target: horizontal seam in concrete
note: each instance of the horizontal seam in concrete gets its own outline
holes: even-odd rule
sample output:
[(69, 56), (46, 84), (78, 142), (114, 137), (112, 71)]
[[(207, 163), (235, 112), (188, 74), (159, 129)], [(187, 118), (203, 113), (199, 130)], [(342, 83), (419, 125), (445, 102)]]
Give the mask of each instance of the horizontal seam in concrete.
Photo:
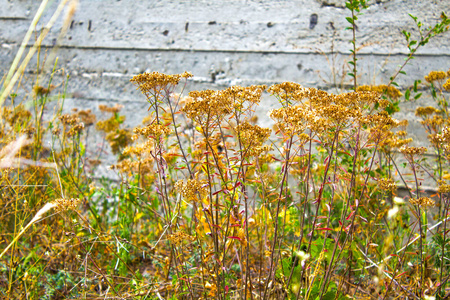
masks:
[(0, 20), (30, 20), (30, 19), (26, 17), (14, 16), (10, 16), (4, 17), (0, 16)]
[[(333, 52), (329, 51), (325, 52), (323, 51), (319, 52), (289, 51), (268, 51), (246, 50), (238, 50), (216, 49), (212, 50), (200, 49), (191, 49), (169, 48), (153, 48), (131, 47), (116, 47), (94, 46), (77, 46), (61, 45), (57, 47), (64, 49), (96, 50), (115, 51), (128, 51), (151, 52), (181, 52), (214, 53), (225, 53), (248, 54), (278, 54), (297, 55), (301, 54), (312, 55), (331, 55), (335, 54), (344, 55), (351, 55), (351, 52), (338, 52), (340, 51)], [(396, 53), (358, 53), (357, 56), (403, 56), (408, 57), (410, 54), (398, 52)], [(428, 53), (422, 54), (414, 54), (414, 57), (450, 57), (450, 53), (438, 53), (434, 54)], [(41, 45), (42, 48), (54, 48), (55, 46), (51, 45)]]

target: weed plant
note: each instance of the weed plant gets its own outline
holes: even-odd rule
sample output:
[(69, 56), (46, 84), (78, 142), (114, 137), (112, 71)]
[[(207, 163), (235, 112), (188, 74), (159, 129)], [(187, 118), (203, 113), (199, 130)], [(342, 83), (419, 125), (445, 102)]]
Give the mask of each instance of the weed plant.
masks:
[[(125, 128), (120, 105), (99, 107), (105, 116), (99, 120), (91, 111), (74, 109), (70, 114), (62, 114), (66, 82), (53, 85), (53, 75), (60, 71), (55, 67), (46, 86), (35, 85), (32, 99), (34, 111), (28, 111), (11, 91), (9, 79), (5, 81), (2, 97), (8, 101), (1, 109), (0, 154), (1, 212), (0, 292), (3, 298), (18, 299), (409, 299), (447, 299), (450, 294), (449, 192), (450, 124), (448, 116), (448, 93), (450, 89), (450, 71), (432, 71), (423, 82), (417, 79), (402, 95), (395, 81), (420, 47), (434, 37), (447, 31), (450, 22), (444, 13), (438, 25), (427, 28), (414, 17), (420, 35), (416, 41), (409, 32), (404, 32), (411, 54), (386, 85), (374, 86), (358, 85), (356, 23), (366, 1), (347, 1), (349, 29), (353, 32), (351, 68), (353, 91), (334, 94), (288, 81), (273, 85), (233, 86), (223, 90), (207, 90), (182, 93), (192, 73), (168, 75), (155, 72), (136, 75), (130, 80), (148, 100), (149, 113), (140, 126), (131, 130)], [(407, 131), (407, 121), (394, 118), (400, 101), (418, 99), (422, 90), (429, 91), (436, 106), (420, 107), (415, 110), (429, 136), (429, 147), (413, 147)], [(118, 161), (110, 167), (121, 177), (117, 185), (106, 179), (93, 181), (90, 176), (99, 163), (99, 156), (90, 156), (86, 137), (91, 129), (100, 132)], [(279, 107), (268, 112), (274, 128), (261, 127), (254, 112), (265, 92), (278, 99)], [(425, 177), (435, 182), (435, 194), (428, 195), (421, 186)], [(53, 116), (43, 116), (50, 100), (57, 103)], [(399, 185), (407, 190), (408, 196), (399, 197)]]

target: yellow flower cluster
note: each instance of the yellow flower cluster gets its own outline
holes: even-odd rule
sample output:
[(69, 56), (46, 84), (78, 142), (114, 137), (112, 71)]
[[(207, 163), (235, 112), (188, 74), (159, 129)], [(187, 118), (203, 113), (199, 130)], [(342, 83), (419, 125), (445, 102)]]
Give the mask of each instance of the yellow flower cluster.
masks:
[(427, 148), (423, 147), (408, 147), (404, 146), (399, 149), (401, 153), (402, 153), (407, 156), (411, 156), (422, 155), (427, 151)]
[(234, 86), (228, 88), (222, 91), (221, 92), (223, 97), (227, 97), (233, 99), (234, 103), (234, 107), (237, 109), (241, 109), (243, 104), (246, 102), (257, 104), (260, 102), (262, 93), (267, 87), (266, 85), (253, 85), (248, 87)]
[(390, 192), (394, 192), (397, 191), (397, 186), (392, 178), (383, 178), (378, 181), (378, 187), (382, 190)]
[(24, 123), (28, 121), (32, 116), (31, 112), (30, 112), (25, 108), (23, 104), (19, 104), (13, 109), (11, 109), (7, 107), (3, 107), (1, 114), (3, 118), (5, 118), (10, 125), (13, 125), (19, 123)]
[(293, 106), (284, 107), (270, 111), (269, 115), (272, 119), (276, 121), (276, 128), (282, 131), (286, 135), (290, 136), (296, 134), (301, 134), (306, 128), (305, 120), (308, 113), (304, 106), (300, 105)]
[[(68, 128), (67, 135), (68, 136), (73, 136), (79, 133), (84, 129), (85, 125), (84, 123), (80, 122), (80, 118), (79, 118), (77, 113), (73, 114), (66, 114), (59, 117), (59, 118), (63, 125), (66, 131)], [(55, 128), (53, 132), (55, 134), (59, 134), (60, 130), (59, 130)]]
[(178, 231), (174, 233), (169, 235), (168, 234), (168, 239), (174, 244), (178, 246), (179, 245), (184, 241), (191, 241), (191, 242), (195, 240), (195, 237), (187, 234), (182, 231)]
[(395, 100), (402, 96), (402, 94), (397, 88), (393, 86), (381, 85), (373, 85), (371, 86), (367, 85), (363, 85), (358, 87), (357, 86), (357, 91), (369, 91), (376, 92), (381, 94), (385, 94), (390, 98)]
[(189, 95), (193, 100), (187, 103), (181, 110), (183, 112), (187, 115), (187, 117), (196, 121), (204, 125), (205, 121), (212, 121), (212, 119), (222, 118), (223, 116), (228, 114), (232, 112), (231, 108), (232, 104), (231, 99), (222, 91), (205, 90), (203, 91), (194, 91), (189, 93)]
[(327, 118), (336, 124), (341, 124), (345, 122), (350, 118), (356, 118), (360, 116), (361, 114), (360, 110), (353, 107), (348, 107), (338, 104), (329, 104), (331, 105), (324, 106), (319, 109), (318, 110), (319, 115), (323, 116), (323, 117)]
[(81, 120), (75, 115), (66, 114), (61, 116), (60, 115), (59, 120), (65, 125), (73, 125), (79, 122)]
[(358, 108), (366, 106), (371, 106), (377, 104), (382, 108), (388, 107), (389, 101), (380, 97), (380, 93), (377, 91), (356, 91), (358, 92), (343, 93), (335, 96), (335, 102), (340, 104), (344, 106), (354, 107)]
[(412, 142), (414, 140), (411, 138), (403, 139), (396, 136), (392, 137), (394, 138), (387, 139), (386, 143), (387, 142), (390, 148), (400, 148)]
[(138, 161), (134, 161), (130, 159), (125, 159), (121, 160), (115, 164), (110, 166), (110, 169), (115, 170), (117, 170), (123, 174), (126, 174), (130, 176), (138, 173), (147, 175), (147, 177), (154, 177), (153, 168), (153, 159), (150, 157), (146, 157), (148, 158), (141, 159)]
[(119, 112), (123, 107), (124, 106), (116, 103), (114, 106), (110, 107), (107, 106), (102, 104), (100, 105), (99, 106), (99, 110), (103, 112), (109, 113), (113, 113), (114, 114)]
[(441, 180), (439, 180), (438, 193), (450, 193), (450, 184), (446, 184), (445, 181)]
[(140, 74), (132, 77), (131, 82), (137, 84), (142, 93), (146, 95), (149, 93), (153, 94), (154, 93), (158, 93), (162, 90), (166, 89), (168, 87), (172, 87), (178, 84), (182, 78), (189, 78), (194, 76), (190, 72), (185, 72), (182, 74), (168, 75), (161, 73), (157, 72), (147, 73)]
[(132, 136), (129, 130), (125, 129), (117, 129), (116, 131), (112, 131), (110, 132), (106, 135), (106, 139), (109, 143), (111, 147), (113, 154), (117, 154), (121, 152), (121, 150), (130, 144), (132, 140), (131, 141), (131, 136)]
[(418, 205), (422, 207), (434, 206), (434, 204), (435, 204), (433, 200), (427, 197), (419, 197), (421, 198), (414, 199), (410, 199), (410, 203), (413, 205)]
[(187, 200), (193, 202), (198, 201), (198, 199), (197, 195), (200, 194), (200, 196), (204, 195), (206, 191), (207, 184), (205, 182), (193, 179), (188, 179), (186, 183), (182, 180), (177, 181), (175, 185), (175, 187), (182, 196)]
[(438, 129), (444, 124), (444, 120), (442, 116), (438, 115), (433, 115), (433, 117), (432, 118), (428, 118), (424, 120), (421, 121), (421, 124), (428, 127), (434, 131), (436, 132), (440, 130)]
[(145, 153), (149, 153), (153, 147), (153, 142), (150, 140), (149, 140), (144, 143), (138, 144), (137, 144), (133, 146), (128, 146), (122, 151), (122, 155), (125, 156), (129, 156), (133, 155), (139, 158), (140, 157)]
[(247, 122), (245, 122), (236, 127), (236, 130), (240, 140), (245, 147), (252, 147), (261, 146), (269, 137), (272, 131), (270, 128), (264, 128), (257, 125), (252, 125)]
[(74, 111), (75, 111), (77, 115), (81, 120), (84, 124), (85, 126), (89, 126), (95, 123), (96, 119), (96, 115), (92, 113), (92, 112), (90, 109), (86, 110), (81, 110), (79, 111), (75, 109)]
[(448, 79), (447, 80), (444, 84), (443, 87), (446, 91), (450, 91), (450, 78)]
[(369, 126), (368, 131), (370, 134), (369, 140), (386, 145), (395, 144), (398, 148), (398, 145), (407, 142), (401, 142), (399, 138), (394, 136), (394, 134), (391, 130), (399, 126), (400, 122), (392, 117), (385, 111), (381, 111), (375, 114), (364, 116), (358, 119), (361, 125)]
[(368, 125), (372, 125), (372, 127), (381, 128), (393, 128), (399, 126), (400, 122), (389, 115), (387, 111), (381, 111), (377, 113), (377, 114), (364, 116), (358, 119), (363, 124)]
[(268, 139), (271, 133), (271, 129), (267, 128), (263, 128), (257, 125), (252, 125), (246, 122), (236, 127), (236, 130), (241, 142), (246, 149), (249, 155), (259, 156), (260, 153), (265, 150), (269, 150), (268, 145), (266, 148), (262, 147), (263, 143)]
[(431, 142), (432, 143), (437, 146), (441, 146), (444, 150), (448, 156), (449, 160), (450, 158), (450, 127), (445, 126), (447, 127), (443, 127), (442, 132), (441, 134), (431, 134), (430, 133), (429, 138)]
[(77, 124), (70, 129), (67, 134), (69, 136), (73, 136), (79, 133), (83, 130), (85, 126), (84, 127), (84, 123), (79, 123)]
[(64, 212), (70, 210), (75, 210), (80, 202), (81, 202), (81, 200), (77, 198), (58, 198), (53, 201), (54, 204), (56, 204), (55, 210), (59, 213)]
[(110, 132), (117, 130), (124, 121), (125, 120), (125, 116), (116, 116), (118, 117), (113, 116), (110, 118), (97, 122), (96, 127), (99, 130), (103, 131), (107, 133)]
[(170, 134), (171, 130), (166, 126), (159, 124), (155, 122), (155, 123), (150, 124), (142, 128), (136, 127), (138, 128), (134, 128), (133, 133), (141, 135), (147, 137), (157, 139), (162, 135), (166, 135)]
[(47, 88), (42, 86), (36, 85), (33, 89), (36, 95), (39, 96), (46, 96), (56, 88), (56, 86), (52, 84), (49, 84), (51, 85)]
[(306, 91), (309, 89), (304, 88), (299, 84), (291, 82), (284, 82), (282, 83), (273, 85), (269, 87), (268, 92), (272, 94), (285, 101), (290, 100), (300, 101), (304, 99), (306, 96)]
[(425, 78), (426, 81), (431, 83), (432, 82), (445, 79), (445, 78), (449, 77), (450, 73), (450, 72), (440, 71), (431, 71)]
[(438, 113), (441, 112), (437, 109), (431, 106), (426, 106), (428, 107), (418, 107), (415, 112), (415, 115), (418, 116), (424, 117), (430, 115), (434, 113)]

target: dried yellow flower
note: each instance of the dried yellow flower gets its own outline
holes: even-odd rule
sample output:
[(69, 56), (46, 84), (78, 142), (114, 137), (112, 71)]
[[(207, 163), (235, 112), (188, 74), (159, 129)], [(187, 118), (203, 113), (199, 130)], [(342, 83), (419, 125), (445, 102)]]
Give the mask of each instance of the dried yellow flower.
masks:
[(99, 106), (100, 111), (109, 113), (113, 113), (114, 114), (119, 112), (123, 107), (124, 106), (116, 103), (114, 106), (110, 107), (107, 106), (102, 104), (100, 105)]
[(132, 131), (136, 134), (138, 134), (149, 138), (151, 137), (155, 139), (157, 139), (161, 136), (170, 134), (171, 130), (166, 126), (159, 124), (155, 122), (155, 123), (150, 124), (142, 128), (137, 127)]
[(81, 121), (80, 120), (76, 115), (74, 115), (66, 114), (59, 117), (60, 121), (65, 125), (73, 125)]
[(96, 115), (92, 113), (90, 109), (86, 110), (82, 110), (77, 112), (77, 115), (84, 124), (85, 126), (89, 126), (95, 123), (96, 119)]
[(263, 151), (266, 152), (270, 150), (270, 146), (263, 146), (263, 144), (269, 137), (271, 133), (271, 129), (267, 128), (263, 128), (257, 125), (251, 125), (248, 121), (236, 127), (237, 134), (240, 140), (246, 151), (247, 155), (252, 156), (259, 156)]
[(421, 198), (414, 199), (410, 199), (410, 203), (414, 205), (418, 205), (422, 207), (434, 206), (434, 201), (431, 199), (427, 197), (419, 197)]
[(415, 112), (415, 115), (418, 116), (426, 116), (430, 115), (434, 113), (438, 113), (441, 112), (437, 109), (431, 106), (426, 106), (428, 107), (418, 107)]
[(357, 91), (371, 91), (376, 92), (381, 94), (385, 94), (390, 98), (395, 100), (402, 96), (402, 94), (397, 88), (393, 86), (381, 85), (376, 85), (370, 86), (366, 85), (362, 85), (362, 86), (357, 87)]
[(447, 78), (447, 73), (443, 71), (431, 71), (426, 77), (425, 75), (425, 80), (430, 83), (438, 80), (442, 80), (446, 78)]
[(182, 78), (189, 78), (194, 76), (190, 72), (185, 72), (182, 74), (169, 75), (157, 72), (150, 73), (145, 73), (134, 76), (129, 80), (138, 85), (138, 90), (139, 88), (144, 95), (151, 94), (158, 94), (163, 90), (175, 86), (179, 83)]
[(446, 184), (445, 181), (441, 180), (439, 180), (438, 193), (449, 193), (450, 191), (450, 184)]
[(397, 186), (392, 178), (383, 178), (378, 181), (378, 185), (380, 189), (386, 191), (390, 192), (394, 192), (397, 190)]
[(55, 208), (56, 211), (60, 213), (63, 212), (70, 210), (75, 210), (80, 202), (81, 202), (81, 200), (77, 198), (57, 198), (59, 199), (55, 199), (52, 203), (56, 205)]
[(179, 245), (184, 241), (194, 241), (195, 239), (195, 237), (187, 234), (182, 231), (178, 231), (174, 233), (169, 235), (168, 234), (168, 239), (174, 244), (178, 246)]
[(203, 196), (206, 192), (206, 187), (208, 186), (206, 182), (193, 179), (188, 179), (186, 183), (184, 181), (180, 180), (175, 184), (175, 187), (178, 191), (185, 199), (189, 201), (194, 202), (199, 200), (197, 196), (198, 195)]
[(427, 148), (423, 147), (401, 147), (399, 151), (405, 155), (409, 156), (422, 155), (427, 151)]
[(448, 79), (447, 80), (444, 84), (443, 87), (446, 91), (450, 91), (450, 78)]
[(187, 102), (185, 106), (180, 110), (187, 115), (187, 117), (194, 120), (203, 125), (207, 125), (206, 123), (220, 120), (226, 115), (232, 112), (232, 103), (231, 99), (226, 96), (222, 91), (205, 90), (203, 91), (194, 91), (189, 93), (189, 95), (192, 99), (192, 101)]

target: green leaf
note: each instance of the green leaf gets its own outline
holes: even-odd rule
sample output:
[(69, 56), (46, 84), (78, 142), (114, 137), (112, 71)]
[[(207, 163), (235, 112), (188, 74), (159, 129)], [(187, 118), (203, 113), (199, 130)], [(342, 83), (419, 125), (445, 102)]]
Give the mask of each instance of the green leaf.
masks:
[(406, 75), (406, 72), (405, 71), (401, 71), (398, 73), (405, 75)]
[(414, 98), (416, 100), (420, 98), (422, 94), (423, 93), (419, 93), (415, 95)]
[(334, 291), (329, 291), (324, 295), (323, 295), (322, 299), (325, 300), (334, 300), (336, 296), (336, 292)]
[(408, 15), (411, 17), (416, 23), (417, 21), (417, 17), (416, 17), (411, 14)]
[(85, 154), (85, 147), (83, 143), (80, 143), (80, 156), (84, 156)]
[(399, 86), (396, 82), (392, 81), (392, 85), (393, 85), (397, 87)]
[(349, 17), (346, 17), (346, 19), (350, 24), (354, 25), (354, 21), (353, 18)]
[(405, 92), (405, 96), (404, 94), (406, 100), (409, 101), (410, 97), (410, 91), (408, 88)]
[(416, 94), (418, 90), (418, 84), (422, 83), (421, 82), (421, 80), (415, 80), (414, 83), (414, 89), (413, 89)]
[(431, 93), (433, 98), (436, 98), (437, 97), (436, 88), (435, 90), (434, 86), (432, 86), (432, 92)]

